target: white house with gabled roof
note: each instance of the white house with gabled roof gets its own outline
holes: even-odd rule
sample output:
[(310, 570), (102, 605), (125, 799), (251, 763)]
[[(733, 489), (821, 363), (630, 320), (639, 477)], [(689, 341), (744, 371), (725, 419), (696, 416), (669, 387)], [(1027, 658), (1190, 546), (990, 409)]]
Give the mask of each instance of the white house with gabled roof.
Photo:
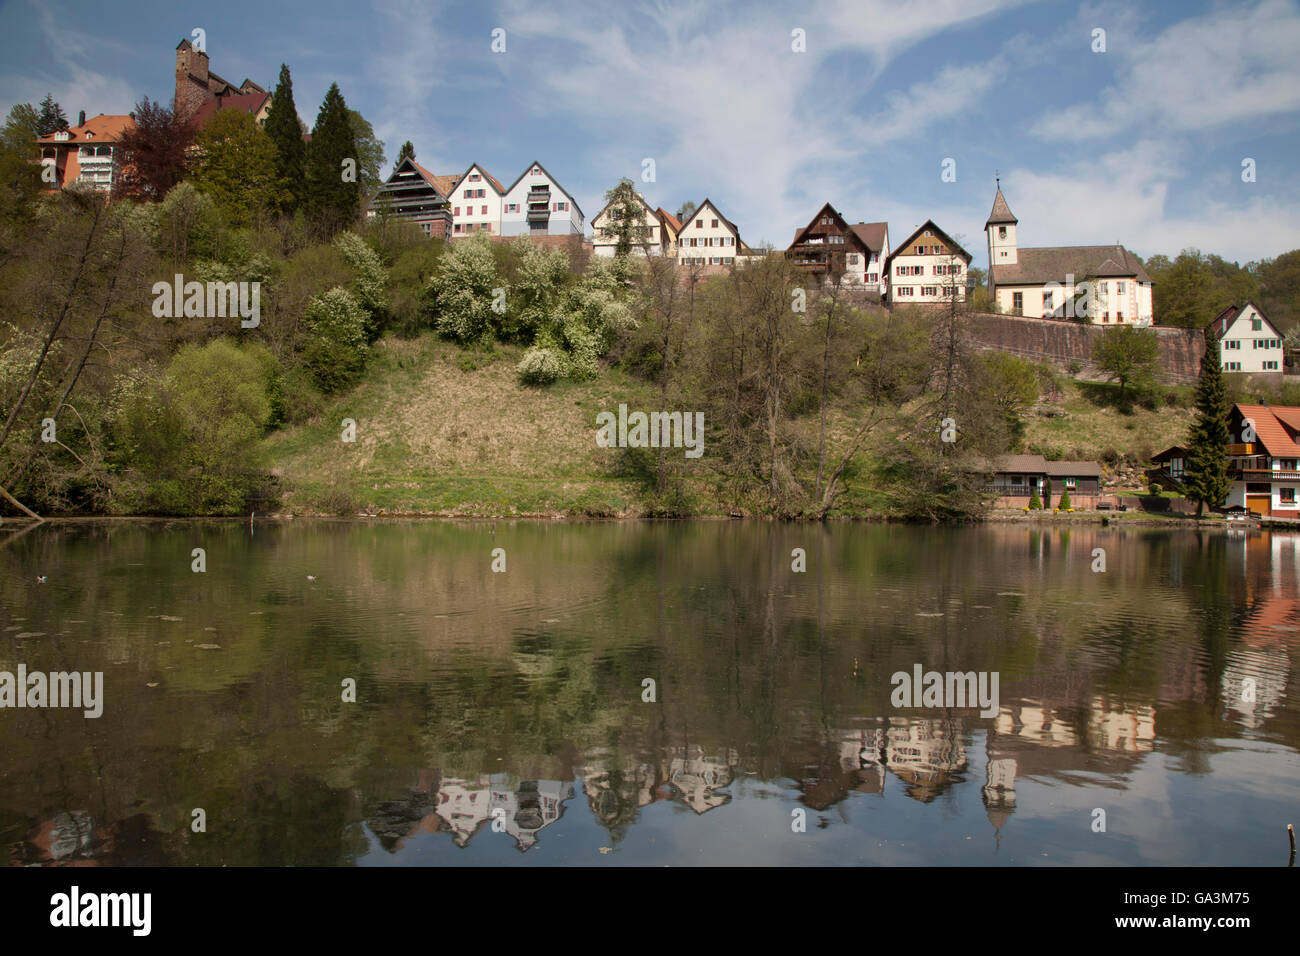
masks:
[(1283, 335), (1264, 315), (1254, 303), (1248, 302), (1243, 306), (1231, 306), (1218, 315), (1206, 328), (1206, 334), (1218, 339), (1222, 371), (1259, 374), (1266, 373), (1283, 373)]
[(927, 220), (886, 257), (885, 263), (890, 301), (895, 304), (927, 304), (965, 300), (967, 270), (972, 256), (931, 220)]
[(450, 201), (453, 220), (452, 237), (456, 238), (481, 232), (497, 235), (501, 235), (501, 220), (504, 192), (500, 182), (475, 162), (460, 178), (451, 190)]
[(584, 215), (572, 196), (537, 162), (530, 164), (515, 182), (504, 191), (500, 234), (504, 236), (533, 235), (582, 235), (584, 231)]
[(678, 258), (681, 265), (729, 265), (734, 264), (743, 247), (738, 228), (720, 212), (707, 197), (683, 222), (678, 238)]

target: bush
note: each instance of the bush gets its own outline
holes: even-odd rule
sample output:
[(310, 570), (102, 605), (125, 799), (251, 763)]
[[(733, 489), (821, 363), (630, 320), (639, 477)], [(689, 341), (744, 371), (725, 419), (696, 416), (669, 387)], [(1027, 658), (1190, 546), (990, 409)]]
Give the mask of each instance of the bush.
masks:
[(1068, 370), (1071, 375), (1077, 375), (1081, 372), (1083, 367), (1081, 362), (1077, 360), (1072, 360), (1068, 365)]
[(354, 383), (362, 375), (368, 350), (366, 330), (367, 314), (351, 293), (339, 286), (310, 301), (305, 315), (310, 329), (302, 355), (303, 364), (310, 372), (317, 386), (325, 393), (338, 391)]
[(1039, 496), (1037, 487), (1036, 485), (1031, 488), (1031, 494), (1028, 508), (1031, 510), (1041, 510), (1043, 507), (1043, 503)]
[(568, 373), (568, 362), (562, 350), (545, 347), (533, 347), (526, 351), (518, 364), (516, 369), (519, 379), (523, 384), (544, 386), (552, 384)]
[(1068, 488), (1065, 488), (1058, 502), (1058, 509), (1062, 511), (1071, 510), (1071, 503)]

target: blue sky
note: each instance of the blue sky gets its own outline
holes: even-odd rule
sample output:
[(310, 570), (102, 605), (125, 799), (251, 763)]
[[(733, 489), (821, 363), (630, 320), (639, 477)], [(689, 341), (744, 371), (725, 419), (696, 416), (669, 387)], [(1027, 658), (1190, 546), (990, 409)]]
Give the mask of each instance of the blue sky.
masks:
[[(983, 231), (998, 170), (1024, 246), (1121, 242), (1142, 256), (1194, 247), (1243, 262), (1300, 247), (1300, 55), (1300, 3), (1286, 0), (1073, 3), (1056, 0), (863, 0), (802, 4), (675, 2), (594, 3), (589, 0), (438, 3), (409, 0), (278, 2), (181, 3), (9, 0), (0, 7), (0, 106), (38, 101), (49, 89), (70, 115), (127, 112), (141, 95), (171, 102), (175, 45), (195, 27), (204, 28), (213, 71), (238, 84), (246, 76), (272, 89), (283, 61), (293, 70), (297, 109), (310, 126), (330, 81), (373, 123), (390, 159), (409, 137), (421, 164), (439, 173), (460, 172), (477, 160), (507, 185), (537, 159), (574, 195), (590, 222), (619, 176), (634, 178), (654, 206), (713, 199), (752, 245), (767, 240), (782, 248), (828, 199), (852, 222), (887, 220), (895, 245), (928, 217), (964, 243), (980, 266), (987, 260)], [(505, 30), (505, 53), (491, 51), (493, 29)], [(1256, 182), (1241, 181), (1244, 158), (1255, 160)], [(655, 161), (655, 182), (640, 182), (645, 158)], [(956, 182), (940, 180), (946, 158), (955, 160)], [(794, 29), (804, 30), (806, 53), (791, 50)], [(1092, 51), (1095, 29), (1105, 29), (1106, 52)]]

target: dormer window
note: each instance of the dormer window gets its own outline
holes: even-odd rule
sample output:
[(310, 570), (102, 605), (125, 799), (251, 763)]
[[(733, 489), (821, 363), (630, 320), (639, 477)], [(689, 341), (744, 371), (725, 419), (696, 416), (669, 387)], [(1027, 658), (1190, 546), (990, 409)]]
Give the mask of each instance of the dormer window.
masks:
[(55, 131), (54, 137), (55, 141), (66, 141), (70, 139), (70, 134), (67, 130)]

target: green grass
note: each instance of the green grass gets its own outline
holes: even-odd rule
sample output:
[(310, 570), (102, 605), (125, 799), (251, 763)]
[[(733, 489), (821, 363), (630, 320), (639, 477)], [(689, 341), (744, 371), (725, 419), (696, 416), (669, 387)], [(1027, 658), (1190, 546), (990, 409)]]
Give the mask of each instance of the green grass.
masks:
[(1026, 413), (1025, 448), (1032, 453), (1040, 453), (1051, 459), (1113, 461), (1122, 454), (1141, 467), (1147, 466), (1151, 455), (1173, 445), (1184, 443), (1195, 414), (1185, 388), (1179, 390), (1179, 406), (1171, 406), (1161, 402), (1154, 410), (1135, 405), (1127, 409), (1120, 406), (1117, 385), (1071, 381), (1066, 384), (1062, 401), (1038, 406)]

